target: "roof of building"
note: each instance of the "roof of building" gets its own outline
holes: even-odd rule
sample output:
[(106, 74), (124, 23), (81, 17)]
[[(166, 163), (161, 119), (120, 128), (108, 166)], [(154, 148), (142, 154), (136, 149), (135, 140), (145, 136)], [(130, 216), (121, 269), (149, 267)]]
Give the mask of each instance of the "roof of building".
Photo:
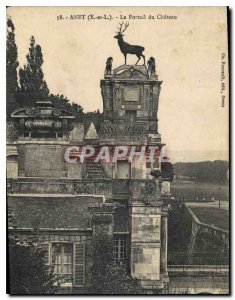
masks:
[(80, 196), (60, 197), (55, 197), (19, 196), (8, 196), (8, 204), (16, 220), (17, 228), (33, 229), (31, 228), (50, 229), (74, 229), (83, 230), (90, 227), (89, 220), (90, 213), (88, 207), (97, 203), (103, 203), (103, 197), (92, 196), (88, 195), (84, 195)]
[[(86, 195), (74, 196), (73, 195), (67, 196), (52, 196), (42, 195), (38, 196), (26, 195), (10, 195), (8, 198), (8, 212), (10, 209), (11, 215), (14, 218), (17, 229), (30, 229), (37, 228), (51, 230), (58, 229), (63, 230), (70, 230), (74, 229), (79, 230), (85, 230), (91, 227), (90, 222), (90, 216), (89, 207), (103, 202), (103, 197), (101, 196)], [(128, 233), (129, 222), (128, 215), (128, 209), (124, 207), (120, 207), (115, 209), (114, 220), (114, 233)]]

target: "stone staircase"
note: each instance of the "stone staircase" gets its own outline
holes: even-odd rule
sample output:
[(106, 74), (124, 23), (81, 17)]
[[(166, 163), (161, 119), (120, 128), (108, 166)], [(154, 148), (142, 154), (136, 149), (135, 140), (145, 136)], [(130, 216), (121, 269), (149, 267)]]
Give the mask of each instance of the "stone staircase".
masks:
[(97, 163), (91, 162), (87, 162), (86, 169), (86, 175), (87, 179), (91, 179), (93, 180), (98, 179), (102, 179), (107, 178), (107, 177), (104, 172), (101, 165)]

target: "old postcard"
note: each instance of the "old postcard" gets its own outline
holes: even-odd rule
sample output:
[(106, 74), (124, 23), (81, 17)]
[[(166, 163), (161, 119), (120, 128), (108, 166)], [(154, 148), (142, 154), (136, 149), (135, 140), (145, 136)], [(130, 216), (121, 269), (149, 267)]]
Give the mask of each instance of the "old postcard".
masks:
[(15, 7), (7, 7), (6, 15), (7, 31), (6, 36), (7, 58), (6, 62), (7, 140), (7, 204), (8, 226), (8, 293), (13, 295), (80, 294), (90, 295), (229, 294), (230, 267), (229, 232), (229, 93), (228, 7)]

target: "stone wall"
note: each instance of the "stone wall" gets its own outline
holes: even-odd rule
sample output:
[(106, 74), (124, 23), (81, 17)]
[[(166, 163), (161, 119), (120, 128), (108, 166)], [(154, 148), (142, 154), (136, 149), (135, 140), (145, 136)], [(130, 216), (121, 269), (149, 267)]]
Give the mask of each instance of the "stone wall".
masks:
[(161, 218), (160, 209), (159, 207), (137, 206), (136, 207), (132, 207), (132, 241), (139, 242), (150, 242), (154, 243), (156, 242), (160, 242), (160, 229)]
[(25, 154), (24, 165), (24, 176), (29, 177), (53, 177), (58, 178), (62, 177), (61, 158), (61, 145), (45, 145), (29, 144), (24, 147)]
[(137, 278), (143, 281), (144, 280), (160, 280), (160, 243), (158, 246), (156, 243), (143, 245), (143, 243), (137, 244), (139, 243), (132, 243), (131, 252), (131, 258), (132, 276)]
[(73, 182), (61, 179), (60, 181), (52, 180), (48, 179), (46, 180), (40, 179), (42, 180), (36, 181), (23, 179), (21, 180), (10, 182), (9, 180), (9, 185), (11, 186), (9, 191), (10, 193), (23, 194), (74, 194), (74, 186)]

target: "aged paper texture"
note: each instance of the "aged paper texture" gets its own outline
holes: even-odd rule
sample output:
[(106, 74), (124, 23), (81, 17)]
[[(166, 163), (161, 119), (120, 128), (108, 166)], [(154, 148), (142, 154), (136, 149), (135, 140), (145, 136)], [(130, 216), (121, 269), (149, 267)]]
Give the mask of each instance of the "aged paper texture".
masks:
[(9, 251), (9, 294), (144, 294), (229, 294), (229, 68), (227, 7), (12, 7), (6, 9), (7, 34), (6, 38), (7, 54), (7, 196)]

